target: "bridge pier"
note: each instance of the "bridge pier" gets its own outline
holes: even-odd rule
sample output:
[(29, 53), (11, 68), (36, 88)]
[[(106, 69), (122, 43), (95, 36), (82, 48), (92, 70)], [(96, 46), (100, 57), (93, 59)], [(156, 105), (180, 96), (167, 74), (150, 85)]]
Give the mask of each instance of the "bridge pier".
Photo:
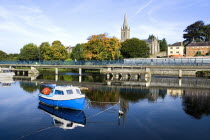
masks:
[(82, 77), (83, 76), (79, 75), (79, 83), (83, 82), (82, 81)]
[(182, 76), (182, 70), (179, 70), (179, 72), (178, 77), (181, 78)]
[(146, 68), (146, 71), (145, 78), (150, 78), (151, 77), (151, 73), (150, 68)]
[(82, 75), (82, 68), (79, 68), (79, 75)]
[(183, 79), (179, 78), (179, 87), (183, 86), (182, 85), (182, 80)]
[(55, 75), (58, 75), (58, 68), (55, 68)]

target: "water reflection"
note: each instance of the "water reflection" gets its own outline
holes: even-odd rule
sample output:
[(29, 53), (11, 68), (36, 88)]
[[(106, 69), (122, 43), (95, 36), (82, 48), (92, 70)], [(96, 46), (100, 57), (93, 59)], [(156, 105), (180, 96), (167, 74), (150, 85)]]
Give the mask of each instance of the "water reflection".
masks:
[(167, 90), (169, 95), (175, 98), (179, 98), (178, 97), (182, 98), (182, 104), (184, 112), (189, 115), (196, 119), (200, 119), (205, 116), (208, 116), (210, 113), (210, 92), (208, 90), (202, 89), (169, 89)]
[(26, 81), (20, 81), (20, 87), (25, 91), (29, 93), (33, 93), (37, 91), (39, 88), (39, 84), (34, 82)]
[(0, 82), (2, 87), (10, 87), (11, 85), (14, 81), (12, 77), (0, 77)]
[(52, 118), (53, 120), (54, 126), (64, 129), (75, 129), (77, 127), (84, 127), (86, 123), (86, 120), (85, 115), (83, 111), (72, 110), (66, 109), (55, 109), (52, 107), (45, 105), (41, 103), (40, 102), (38, 108), (49, 114)]
[[(120, 107), (125, 114), (125, 118), (129, 108), (129, 103), (136, 103), (142, 100), (148, 100), (148, 102), (155, 102), (159, 99), (165, 99), (167, 94), (175, 99), (178, 97), (182, 100), (183, 111), (189, 115), (196, 119), (200, 119), (204, 116), (210, 115), (210, 94), (207, 89), (210, 87), (210, 79), (194, 78), (191, 77), (179, 79), (175, 77), (159, 77), (157, 76), (150, 79), (142, 79), (139, 81), (129, 80), (131, 81), (115, 80), (107, 81), (103, 75), (95, 75), (97, 76), (90, 75), (86, 75), (82, 77), (82, 83), (90, 82), (94, 84), (87, 85), (90, 90), (83, 91), (89, 99), (93, 101), (108, 102), (117, 102), (121, 99)], [(26, 91), (30, 93), (37, 91), (37, 89), (41, 90), (39, 86), (36, 83), (23, 81), (20, 83), (20, 87)], [(58, 75), (58, 81), (62, 82), (66, 81), (65, 85), (70, 83), (67, 82), (77, 81), (76, 85), (77, 85), (79, 76), (77, 75), (68, 75), (68, 73), (64, 75)], [(105, 109), (108, 105), (109, 106), (113, 104), (107, 103), (100, 104), (98, 103), (91, 103), (92, 107), (95, 108)], [(47, 79), (48, 81), (52, 80), (52, 83), (55, 79), (55, 75), (49, 75), (45, 74), (47, 75), (42, 75), (38, 77), (41, 80)], [(95, 82), (102, 84), (99, 85), (94, 85)], [(107, 83), (107, 87), (103, 85)]]

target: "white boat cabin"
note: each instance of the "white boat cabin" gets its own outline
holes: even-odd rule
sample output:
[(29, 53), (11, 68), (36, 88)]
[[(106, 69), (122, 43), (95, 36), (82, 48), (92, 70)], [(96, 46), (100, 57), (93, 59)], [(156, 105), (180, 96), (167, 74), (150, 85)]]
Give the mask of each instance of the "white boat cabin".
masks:
[(68, 100), (80, 98), (84, 98), (85, 96), (85, 95), (81, 93), (80, 88), (73, 86), (56, 86), (56, 87), (52, 89), (50, 94), (48, 95), (40, 94), (40, 96), (48, 99), (55, 100)]

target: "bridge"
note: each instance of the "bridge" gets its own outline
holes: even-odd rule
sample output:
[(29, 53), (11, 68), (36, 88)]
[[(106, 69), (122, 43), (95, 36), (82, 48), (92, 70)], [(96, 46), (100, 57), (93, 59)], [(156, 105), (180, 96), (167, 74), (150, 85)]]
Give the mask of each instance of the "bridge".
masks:
[[(117, 78), (126, 77), (124, 78), (131, 77), (151, 77), (151, 75), (175, 75), (179, 77), (186, 76), (195, 76), (196, 72), (199, 71), (210, 71), (210, 57), (200, 57), (196, 58), (157, 58), (153, 59), (149, 58), (139, 58), (119, 60), (109, 61), (0, 61), (0, 67), (8, 67), (12, 68), (21, 67), (30, 67), (31, 69), (38, 68), (55, 68), (55, 72), (56, 76), (58, 73), (58, 69), (60, 68), (73, 69), (78, 69), (79, 73), (79, 75), (82, 75), (82, 69), (95, 69), (100, 70), (101, 73), (103, 73), (107, 74), (107, 78), (113, 77)], [(18, 71), (17, 68), (16, 71)]]

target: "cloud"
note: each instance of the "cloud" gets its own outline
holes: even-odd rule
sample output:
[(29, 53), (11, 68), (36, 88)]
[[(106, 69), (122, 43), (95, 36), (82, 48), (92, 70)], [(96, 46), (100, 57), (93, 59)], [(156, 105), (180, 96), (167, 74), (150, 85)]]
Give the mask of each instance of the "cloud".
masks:
[(149, 1), (138, 9), (134, 15), (133, 17), (135, 17), (137, 15), (149, 6), (153, 1), (154, 0), (151, 0)]
[[(60, 40), (64, 45), (68, 44), (69, 39), (72, 37), (68, 32), (61, 27), (58, 26), (54, 24), (52, 20), (46, 15), (44, 13), (42, 10), (36, 7), (28, 7), (21, 5), (14, 5), (10, 6), (0, 6), (0, 36), (8, 37), (9, 38), (13, 40), (13, 44), (20, 44), (20, 42), (24, 43), (26, 42), (28, 43), (32, 42), (37, 44), (38, 46), (41, 42), (45, 41), (49, 41)], [(7, 51), (9, 50), (14, 51), (14, 45), (8, 46), (9, 44), (8, 45)], [(0, 44), (0, 48), (3, 48), (2, 44), (7, 44), (5, 43)], [(22, 40), (18, 40), (18, 38), (20, 39)], [(12, 48), (8, 47), (13, 47), (13, 50)]]

